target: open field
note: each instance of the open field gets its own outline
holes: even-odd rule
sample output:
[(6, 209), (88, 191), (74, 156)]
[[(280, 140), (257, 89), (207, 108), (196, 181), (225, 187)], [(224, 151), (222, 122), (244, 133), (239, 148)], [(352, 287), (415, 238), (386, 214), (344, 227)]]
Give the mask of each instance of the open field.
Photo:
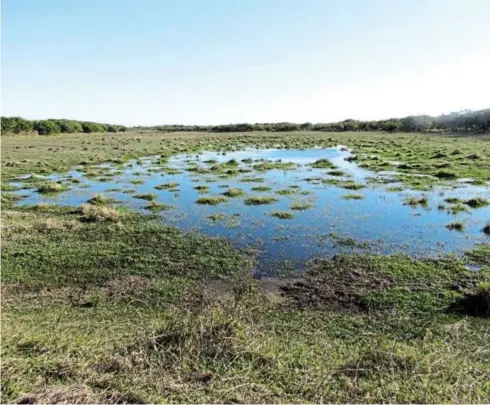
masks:
[[(96, 402), (119, 403), (166, 402), (456, 402), (477, 403), (490, 402), (490, 249), (486, 214), (490, 197), (490, 136), (449, 136), (373, 133), (297, 133), (249, 133), (243, 134), (143, 133), (2, 137), (2, 402)], [(438, 228), (449, 238), (466, 237), (472, 245), (464, 252), (431, 256), (356, 252), (366, 243), (335, 229), (327, 236), (335, 254), (310, 258), (299, 272), (287, 267), (270, 269), (269, 277), (255, 278), (259, 257), (255, 246), (236, 246), (235, 240), (177, 228), (179, 208), (191, 189), (194, 194), (188, 203), (204, 222), (223, 227), (222, 236), (246, 224), (245, 209), (283, 230), (311, 217), (322, 200), (318, 196), (338, 191), (334, 215), (346, 204), (357, 208), (369, 202), (369, 190), (381, 188), (385, 201), (390, 193), (396, 196), (396, 205), (423, 218), (443, 211), (447, 221)], [(313, 163), (233, 157), (233, 153), (249, 147), (296, 150), (344, 145), (353, 151), (338, 158), (348, 163), (340, 168), (334, 159), (314, 159)], [(83, 185), (106, 188), (81, 204), (61, 203), (63, 195), (83, 195)], [(271, 174), (287, 178), (300, 172), (302, 183), (271, 183)], [(23, 193), (44, 202), (60, 197), (60, 203), (22, 205)], [(373, 174), (362, 181), (349, 173), (349, 163)], [(455, 197), (451, 193), (474, 188), (480, 190), (473, 195)], [(77, 165), (84, 177), (63, 175)], [(198, 151), (228, 153), (198, 158)], [(145, 188), (153, 174), (160, 177), (150, 189)], [(126, 174), (131, 161), (131, 179), (113, 180)], [(384, 171), (395, 181), (385, 184)], [(63, 174), (60, 178), (38, 177), (51, 174)], [(149, 163), (140, 158), (158, 156)], [(475, 244), (472, 229), (479, 235)]]

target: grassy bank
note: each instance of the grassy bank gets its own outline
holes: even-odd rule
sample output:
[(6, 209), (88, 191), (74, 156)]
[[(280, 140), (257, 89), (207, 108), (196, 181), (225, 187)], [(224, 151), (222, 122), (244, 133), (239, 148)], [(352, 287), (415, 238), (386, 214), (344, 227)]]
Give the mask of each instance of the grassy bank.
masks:
[[(490, 401), (490, 321), (488, 317), (490, 262), (490, 246), (484, 244), (460, 258), (415, 259), (404, 256), (346, 256), (310, 261), (306, 272), (295, 278), (255, 280), (252, 276), (253, 252), (235, 250), (228, 240), (183, 232), (161, 224), (158, 216), (138, 215), (103, 201), (72, 208), (44, 205), (27, 208), (14, 207), (8, 191), (2, 192), (2, 402), (136, 403), (149, 402), (368, 402), (456, 402), (479, 403)], [(2, 137), (2, 190), (8, 190), (7, 181), (21, 174), (61, 171), (79, 163), (94, 164), (102, 161), (206, 149), (232, 149), (252, 145), (294, 147), (345, 144), (355, 149), (361, 161), (376, 168), (396, 159), (411, 163), (401, 173), (437, 173), (444, 161), (457, 176), (489, 181), (490, 150), (488, 140), (403, 134), (293, 134), (243, 135), (141, 134), (46, 137)], [(280, 218), (289, 218), (293, 213), (281, 213)]]
[[(100, 214), (101, 219), (87, 219), (81, 210), (44, 206), (29, 209), (3, 211), (2, 282), (2, 381), (4, 402), (30, 397), (42, 402), (57, 396), (66, 400), (117, 402), (226, 402), (237, 401), (266, 402), (483, 402), (490, 396), (490, 370), (489, 321), (471, 299), (490, 274), (490, 250), (484, 247), (462, 259), (420, 261), (398, 256), (355, 257), (346, 255), (331, 261), (314, 260), (302, 280), (253, 280), (250, 274), (252, 263), (245, 252), (236, 252), (226, 240), (185, 234), (142, 216), (116, 210), (117, 219)], [(483, 266), (479, 273), (465, 269), (464, 260)]]

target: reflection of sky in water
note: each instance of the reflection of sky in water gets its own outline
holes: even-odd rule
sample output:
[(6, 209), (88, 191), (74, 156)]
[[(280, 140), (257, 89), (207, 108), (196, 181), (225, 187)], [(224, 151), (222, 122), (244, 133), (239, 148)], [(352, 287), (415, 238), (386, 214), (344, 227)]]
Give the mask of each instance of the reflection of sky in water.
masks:
[[(436, 255), (449, 252), (461, 252), (488, 238), (480, 230), (490, 218), (490, 208), (486, 207), (453, 215), (436, 207), (449, 197), (469, 198), (478, 197), (490, 198), (489, 188), (464, 185), (439, 187), (430, 192), (407, 191), (394, 193), (386, 191), (386, 187), (396, 185), (370, 186), (364, 189), (353, 191), (321, 183), (308, 182), (304, 179), (320, 176), (326, 179), (326, 169), (313, 169), (307, 165), (321, 158), (327, 158), (349, 175), (349, 179), (360, 183), (377, 174), (362, 169), (344, 159), (349, 153), (338, 148), (297, 150), (250, 150), (221, 153), (207, 152), (174, 156), (169, 159), (168, 166), (184, 170), (190, 163), (208, 166), (203, 162), (212, 158), (222, 163), (229, 160), (256, 159), (280, 160), (300, 165), (296, 169), (243, 173), (231, 178), (220, 178), (215, 175), (186, 172), (172, 175), (150, 170), (162, 168), (157, 163), (158, 157), (146, 158), (130, 162), (121, 169), (122, 173), (105, 182), (85, 178), (82, 172), (75, 170), (63, 175), (49, 176), (53, 179), (79, 178), (82, 183), (70, 185), (72, 190), (56, 195), (47, 196), (23, 189), (19, 193), (29, 195), (18, 204), (56, 203), (62, 205), (78, 205), (86, 201), (95, 193), (103, 193), (137, 210), (143, 210), (149, 202), (132, 198), (135, 193), (155, 193), (157, 202), (173, 205), (175, 209), (160, 212), (165, 222), (186, 229), (198, 229), (212, 236), (224, 236), (232, 239), (237, 246), (251, 246), (258, 249), (259, 269), (271, 269), (273, 262), (288, 262), (291, 267), (300, 267), (309, 258), (346, 251), (363, 251), (388, 253), (405, 252), (416, 255)], [(215, 206), (199, 205), (194, 202), (200, 195), (193, 187), (203, 184), (210, 186), (210, 193), (202, 195), (217, 195), (226, 191), (225, 186), (242, 188), (248, 195), (274, 195), (279, 199), (277, 203), (259, 206), (246, 206), (241, 198), (230, 198), (227, 203)], [(305, 211), (293, 211), (295, 216), (292, 220), (281, 220), (270, 216), (270, 212), (278, 210), (289, 210), (289, 206), (295, 201), (310, 201), (314, 207)], [(408, 196), (428, 197), (428, 206), (413, 208), (402, 203)], [(295, 195), (275, 195), (275, 190), (287, 188), (292, 185), (301, 186)], [(155, 190), (155, 186), (167, 182), (177, 182), (179, 191)], [(449, 231), (444, 225), (459, 220), (465, 224), (464, 232)], [(207, 217), (212, 214), (226, 214), (226, 219), (213, 224)], [(243, 177), (263, 177), (264, 183), (240, 182)], [(346, 200), (341, 197), (347, 194), (359, 194), (365, 196), (364, 200)], [(268, 192), (255, 192), (250, 189), (257, 186), (270, 186), (273, 190)], [(136, 190), (131, 194), (108, 190), (113, 188)], [(355, 247), (345, 242), (347, 238), (352, 238), (357, 242)], [(145, 184), (132, 184), (130, 180), (143, 180)], [(300, 191), (310, 191), (311, 195), (301, 195)], [(107, 164), (98, 167), (112, 167)], [(83, 183), (88, 188), (80, 188)]]

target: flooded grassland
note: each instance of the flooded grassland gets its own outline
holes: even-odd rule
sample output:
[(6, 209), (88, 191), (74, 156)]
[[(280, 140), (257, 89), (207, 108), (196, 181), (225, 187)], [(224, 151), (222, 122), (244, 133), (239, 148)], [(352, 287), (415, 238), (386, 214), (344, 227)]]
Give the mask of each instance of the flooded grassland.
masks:
[(4, 137), (2, 143), (2, 390), (6, 402), (20, 400), (102, 402), (309, 402), (481, 402), (490, 399), (490, 362), (488, 305), (490, 301), (490, 142), (486, 136), (467, 137), (406, 134), (323, 133), (255, 134), (149, 134)]

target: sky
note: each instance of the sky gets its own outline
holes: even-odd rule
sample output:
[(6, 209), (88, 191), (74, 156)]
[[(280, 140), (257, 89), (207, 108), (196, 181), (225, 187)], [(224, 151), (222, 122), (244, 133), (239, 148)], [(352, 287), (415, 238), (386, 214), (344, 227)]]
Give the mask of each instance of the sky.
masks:
[(126, 125), (193, 124), (205, 125), (250, 122), (334, 122), (350, 118), (369, 120), (420, 114), (437, 115), (465, 109), (490, 108), (490, 0), (2, 0), (1, 100), (3, 116), (21, 116), (28, 119), (67, 118)]

